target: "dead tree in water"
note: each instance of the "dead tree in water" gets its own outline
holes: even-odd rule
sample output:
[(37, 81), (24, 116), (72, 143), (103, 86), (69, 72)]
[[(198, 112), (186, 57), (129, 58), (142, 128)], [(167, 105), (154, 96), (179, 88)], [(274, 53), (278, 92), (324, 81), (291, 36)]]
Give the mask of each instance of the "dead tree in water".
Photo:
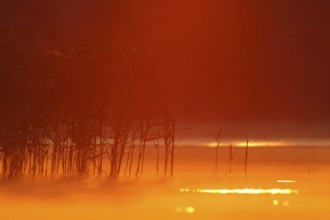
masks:
[(229, 146), (229, 175), (231, 175), (232, 169), (232, 162), (235, 155), (233, 152), (233, 149), (232, 142)]
[(144, 162), (145, 156), (145, 152), (148, 138), (148, 134), (150, 129), (150, 125), (149, 122), (146, 122), (142, 121), (140, 125), (140, 142), (138, 152), (138, 159), (137, 163), (136, 176), (142, 175), (143, 171)]
[(221, 135), (223, 131), (223, 127), (220, 129), (219, 125), (217, 125), (217, 129), (215, 133), (212, 134), (213, 138), (214, 137), (216, 141), (215, 145), (216, 143), (215, 149), (216, 147), (215, 158), (215, 173), (218, 173), (218, 158), (219, 150), (221, 142)]
[(167, 176), (168, 174), (168, 166), (170, 166), (170, 175), (171, 177), (174, 173), (174, 161), (175, 141), (175, 124), (176, 124), (174, 116), (172, 114), (168, 114), (165, 118), (164, 123), (164, 139), (165, 149), (164, 168), (164, 176)]
[(132, 127), (131, 128), (130, 141), (127, 143), (129, 144), (125, 168), (125, 175), (131, 176), (132, 169), (133, 165), (134, 151), (136, 146), (135, 145), (136, 140), (138, 139), (137, 135), (138, 127), (137, 123), (133, 123)]
[(244, 173), (246, 177), (247, 174), (247, 169), (248, 155), (249, 140), (249, 138), (247, 138), (247, 140), (245, 150), (245, 158), (244, 169)]
[(158, 131), (156, 135), (157, 135), (156, 139), (152, 142), (154, 142), (154, 145), (156, 149), (156, 174), (158, 177), (159, 171), (159, 152), (160, 148), (159, 150), (160, 146), (160, 131), (158, 128)]

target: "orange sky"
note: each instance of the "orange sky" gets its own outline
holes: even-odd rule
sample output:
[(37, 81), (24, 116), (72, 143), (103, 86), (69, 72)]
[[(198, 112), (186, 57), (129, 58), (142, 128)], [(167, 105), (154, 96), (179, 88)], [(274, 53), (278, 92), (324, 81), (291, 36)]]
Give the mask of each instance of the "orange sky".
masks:
[(261, 1), (240, 1), (222, 0), (190, 1), (186, 0), (172, 1), (129, 1), (96, 1), (83, 0), (59, 1), (52, 3), (41, 1), (30, 1), (26, 3), (17, 0), (3, 3), (3, 7), (14, 22), (17, 15), (35, 18), (51, 29), (78, 45), (83, 44), (100, 35), (109, 35), (109, 42), (133, 50), (149, 47), (151, 56), (155, 56), (154, 64), (158, 66), (158, 75), (173, 98), (173, 107), (177, 110), (183, 126), (191, 122), (204, 120), (211, 124), (217, 121), (229, 127), (229, 133), (245, 134), (245, 128), (257, 136), (258, 132), (263, 136), (277, 133), (281, 136), (326, 136), (327, 125), (330, 121), (329, 87), (330, 55), (330, 27), (329, 2), (320, 0), (310, 1), (287, 1), (281, 0)]

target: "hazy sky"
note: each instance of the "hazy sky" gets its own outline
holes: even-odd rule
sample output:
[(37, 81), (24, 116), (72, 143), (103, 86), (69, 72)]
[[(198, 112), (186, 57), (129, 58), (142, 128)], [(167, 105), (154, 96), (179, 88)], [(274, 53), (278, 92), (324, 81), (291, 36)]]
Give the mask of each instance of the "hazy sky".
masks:
[(216, 121), (239, 129), (252, 127), (258, 129), (253, 133), (264, 132), (265, 127), (274, 125), (267, 133), (276, 132), (276, 127), (281, 134), (289, 133), (287, 126), (294, 128), (293, 135), (305, 135), (305, 133), (326, 136), (327, 126), (330, 122), (330, 45), (330, 1), (324, 0), (259, 0), (253, 1), (217, 0), (193, 1), (189, 0), (139, 1), (75, 1), (75, 0), (59, 2), (53, 5), (36, 0), (29, 3), (6, 3), (0, 4), (17, 13), (22, 12), (42, 21), (53, 30), (63, 32), (78, 41), (93, 35), (111, 33), (129, 39), (132, 43), (132, 47), (141, 47), (146, 44), (156, 45), (152, 48), (163, 68), (161, 76), (166, 85), (171, 88), (176, 108), (180, 109), (180, 116), (184, 122), (202, 119), (211, 122)]
[[(175, 41), (180, 49), (181, 54), (176, 56), (176, 64), (183, 68), (169, 73), (167, 79), (172, 82), (173, 86), (179, 89), (178, 96), (180, 100), (188, 105), (191, 110), (210, 123), (218, 121), (228, 127), (228, 133), (247, 134), (257, 136), (327, 136), (329, 131), (330, 113), (330, 86), (330, 40), (330, 1), (279, 1), (181, 1), (182, 4), (167, 4), (167, 7), (160, 6), (155, 9), (156, 16), (168, 30), (167, 31), (176, 36)], [(154, 26), (159, 25), (153, 18)], [(144, 13), (152, 13), (147, 8)]]
[(178, 73), (173, 74), (172, 79), (177, 79), (184, 94), (184, 100), (206, 117), (218, 117), (222, 120), (233, 121), (250, 121), (266, 122), (270, 121), (307, 122), (328, 122), (330, 118), (329, 88), (330, 56), (330, 16), (329, 12), (330, 6), (329, 1), (257, 1), (241, 3), (243, 1), (223, 1), (221, 8), (221, 3), (199, 4), (189, 7), (183, 6), (173, 15), (169, 16), (174, 20), (172, 28), (180, 37), (184, 62), (189, 70), (185, 77)]

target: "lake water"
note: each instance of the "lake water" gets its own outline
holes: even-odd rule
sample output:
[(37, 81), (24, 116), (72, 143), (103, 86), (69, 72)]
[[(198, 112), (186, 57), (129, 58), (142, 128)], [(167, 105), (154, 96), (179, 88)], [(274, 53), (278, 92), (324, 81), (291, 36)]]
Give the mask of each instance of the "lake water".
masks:
[[(144, 177), (137, 179), (123, 177), (115, 180), (104, 177), (100, 179), (92, 177), (83, 179), (79, 178), (56, 178), (52, 180), (48, 178), (23, 178), (15, 180), (2, 180), (0, 187), (0, 201), (1, 219), (80, 219), (212, 219), (330, 219), (328, 208), (330, 197), (330, 168), (326, 161), (328, 149), (315, 149), (318, 163), (314, 162), (312, 158), (306, 158), (306, 149), (291, 149), (273, 150), (272, 159), (267, 160), (268, 151), (261, 149), (251, 150), (250, 162), (247, 177), (242, 173), (242, 162), (237, 159), (232, 168), (232, 175), (228, 174), (228, 167), (225, 159), (221, 160), (219, 174), (214, 174), (212, 155), (204, 150), (197, 150), (189, 155), (178, 152), (175, 177), (169, 178), (156, 177), (152, 171), (154, 167), (150, 161)], [(273, 152), (284, 154), (280, 156)], [(294, 152), (293, 159), (289, 157)], [(278, 157), (277, 163), (273, 157)], [(256, 161), (259, 157), (264, 159)], [(226, 151), (222, 151), (223, 157)]]

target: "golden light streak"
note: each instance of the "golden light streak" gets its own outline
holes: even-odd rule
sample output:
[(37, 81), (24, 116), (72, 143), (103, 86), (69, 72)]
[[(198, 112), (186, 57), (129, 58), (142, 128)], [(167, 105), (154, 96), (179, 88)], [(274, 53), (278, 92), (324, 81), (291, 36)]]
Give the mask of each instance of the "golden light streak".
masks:
[[(249, 147), (258, 147), (273, 146), (273, 147), (284, 146), (288, 143), (285, 142), (275, 141), (249, 141)], [(246, 145), (246, 141), (244, 142), (239, 142), (235, 145), (238, 147), (245, 147)]]
[(275, 182), (280, 183), (294, 183), (297, 181), (293, 180), (278, 180)]
[[(330, 139), (297, 139), (275, 140), (273, 139), (269, 140), (255, 139), (253, 140), (249, 140), (249, 147), (280, 147), (301, 146), (330, 146)], [(221, 141), (220, 147), (227, 147), (231, 144), (235, 147), (246, 147), (246, 140), (233, 140), (223, 139), (225, 140)], [(204, 141), (203, 146), (214, 147), (218, 146), (216, 142), (205, 142)]]
[(210, 147), (216, 147), (217, 145), (217, 143), (213, 142), (212, 142), (207, 145)]
[(195, 208), (193, 207), (185, 207), (185, 212), (188, 213), (194, 213), (195, 212)]
[[(286, 146), (290, 144), (284, 141), (249, 141), (249, 147), (275, 147)], [(237, 142), (232, 142), (233, 146), (238, 147), (246, 147), (246, 141), (241, 141)], [(212, 143), (208, 143), (208, 147), (216, 147), (217, 145), (217, 143), (215, 142), (210, 142)], [(227, 143), (222, 143), (220, 147), (230, 145)]]
[(188, 189), (182, 188), (184, 189), (180, 189), (180, 192), (195, 192), (199, 193), (216, 194), (249, 194), (253, 195), (266, 194), (276, 195), (277, 194), (283, 195), (298, 194), (298, 190), (290, 189), (282, 189), (278, 188), (266, 189), (244, 188), (240, 189), (198, 189), (194, 190)]
[(187, 206), (189, 207), (176, 207), (175, 210), (177, 213), (186, 213), (191, 214), (195, 213), (195, 208), (191, 206)]

